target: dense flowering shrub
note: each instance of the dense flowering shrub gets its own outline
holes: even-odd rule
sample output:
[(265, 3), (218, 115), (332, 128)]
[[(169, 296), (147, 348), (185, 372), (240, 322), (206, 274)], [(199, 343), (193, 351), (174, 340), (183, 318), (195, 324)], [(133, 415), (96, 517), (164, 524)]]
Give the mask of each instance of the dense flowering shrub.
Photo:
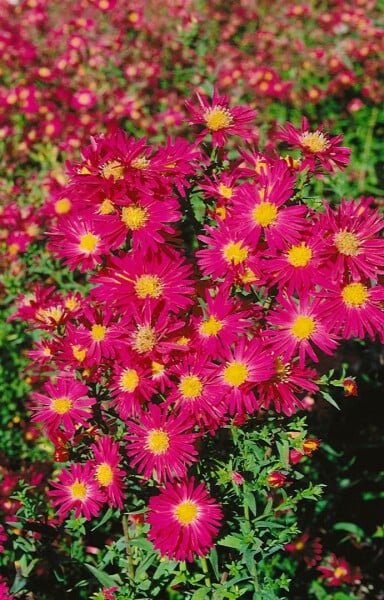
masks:
[[(29, 354), (36, 374), (49, 373), (50, 377), (33, 396), (33, 418), (53, 444), (60, 464), (48, 493), (57, 520), (101, 518), (101, 510), (145, 514), (130, 526), (145, 534), (164, 559), (193, 562), (198, 556), (207, 575), (205, 557), (211, 551), (217, 573), (229, 557), (217, 555), (219, 545), (244, 553), (245, 564), (252, 575), (252, 559), (267, 542), (257, 541), (246, 551), (246, 542), (225, 527), (236, 522), (236, 513), (224, 490), (229, 485), (243, 488), (245, 517), (274, 514), (272, 521), (281, 518), (291, 527), (275, 546), (297, 553), (307, 546), (305, 562), (311, 568), (321, 559), (321, 544), (305, 535), (292, 541), (297, 531), (289, 516), (300, 499), (317, 497), (321, 489), (309, 488), (290, 496), (289, 488), (298, 484), (295, 466), (319, 448), (320, 440), (307, 436), (302, 424), (298, 432), (278, 427), (269, 439), (267, 418), (275, 413), (288, 417), (311, 406), (308, 397), (325, 392), (321, 363), (325, 356), (333, 354), (342, 340), (352, 336), (384, 339), (382, 304), (384, 289), (379, 280), (383, 264), (374, 257), (383, 255), (382, 219), (369, 198), (345, 199), (335, 206), (325, 199), (314, 205), (305, 193), (314, 177), (343, 168), (348, 163), (350, 150), (340, 145), (342, 136), (333, 137), (304, 120), (299, 131), (289, 122), (275, 133), (274, 145), (281, 139), (299, 150), (299, 156), (245, 149), (226, 149), (226, 140), (237, 133), (252, 142), (254, 113), (249, 107), (231, 106), (229, 98), (214, 92), (212, 100), (200, 93), (187, 103), (190, 125), (199, 127), (195, 143), (179, 138), (152, 146), (117, 129), (92, 137), (78, 161), (67, 164), (68, 182), (54, 197), (56, 202), (66, 202), (67, 210), (57, 216), (49, 231), (49, 249), (71, 271), (89, 282), (89, 291), (63, 294), (51, 286), (36, 286), (20, 297), (17, 314), (44, 335)], [(337, 558), (318, 568), (329, 585), (360, 583)], [(129, 523), (123, 519), (128, 556), (127, 579), (138, 591), (143, 583), (135, 578), (135, 559), (131, 552)], [(220, 472), (204, 453), (205, 445), (237, 468), (224, 467), (230, 477), (219, 484)], [(265, 589), (254, 573), (243, 589), (249, 592)], [(128, 594), (136, 594), (121, 577), (108, 578)], [(255, 434), (268, 441), (263, 463)], [(279, 459), (273, 458), (274, 436), (280, 436)], [(226, 574), (216, 588), (224, 595)], [(212, 584), (207, 580), (199, 593), (206, 594)], [(274, 589), (288, 585), (280, 577)], [(257, 513), (256, 499), (266, 507)]]

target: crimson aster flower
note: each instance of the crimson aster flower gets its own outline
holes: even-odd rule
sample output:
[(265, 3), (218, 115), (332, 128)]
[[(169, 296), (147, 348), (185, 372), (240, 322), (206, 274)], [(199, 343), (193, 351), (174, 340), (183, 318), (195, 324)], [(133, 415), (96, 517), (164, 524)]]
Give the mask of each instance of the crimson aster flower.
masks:
[(384, 313), (383, 309), (384, 291), (384, 286), (371, 286), (369, 281), (360, 281), (345, 284), (324, 292), (326, 303), (324, 306), (324, 317), (331, 330), (347, 339), (351, 337), (364, 338), (367, 334), (373, 341), (377, 334), (382, 341), (384, 341)]
[(48, 247), (53, 252), (56, 257), (64, 259), (64, 263), (71, 270), (78, 268), (83, 272), (94, 268), (102, 262), (102, 257), (108, 253), (109, 249), (100, 223), (89, 218), (81, 218), (77, 216), (71, 217), (62, 217), (55, 228), (49, 232), (50, 240)]
[(271, 357), (265, 352), (262, 341), (255, 336), (251, 341), (243, 337), (237, 342), (233, 348), (227, 347), (221, 352), (220, 357), (222, 364), (220, 368), (220, 379), (222, 383), (225, 396), (225, 402), (231, 415), (247, 413), (252, 415), (259, 407), (259, 403), (253, 391), (257, 383), (264, 381), (269, 379), (273, 373), (273, 365)]
[(351, 585), (356, 584), (361, 582), (361, 575), (358, 569), (352, 568), (346, 560), (338, 557), (332, 552), (325, 560), (325, 564), (318, 566), (317, 569), (322, 574), (321, 577), (325, 584), (331, 587), (341, 586), (344, 582)]
[(277, 328), (263, 331), (269, 341), (271, 349), (276, 356), (281, 356), (284, 361), (290, 361), (298, 352), (300, 369), (304, 367), (307, 354), (315, 363), (319, 360), (313, 347), (331, 355), (337, 346), (336, 336), (331, 334), (331, 327), (323, 317), (324, 305), (321, 298), (311, 299), (303, 294), (297, 303), (294, 298), (279, 297), (279, 307), (269, 313), (268, 320), (269, 324)]
[(110, 506), (117, 507), (123, 510), (123, 502), (124, 496), (123, 491), (125, 486), (124, 481), (125, 471), (118, 467), (122, 460), (122, 458), (119, 453), (119, 444), (113, 441), (112, 437), (106, 436), (98, 438), (95, 444), (90, 445), (94, 456), (94, 476), (100, 487), (106, 496), (106, 500)]
[(32, 395), (37, 404), (31, 408), (36, 411), (31, 420), (41, 422), (47, 430), (48, 435), (53, 434), (60, 427), (73, 436), (77, 425), (81, 425), (88, 426), (89, 419), (93, 416), (91, 407), (96, 403), (96, 399), (88, 396), (88, 388), (80, 382), (75, 380), (66, 373), (58, 376), (57, 383), (47, 382), (44, 387), (45, 395), (37, 392)]
[(173, 412), (169, 414), (166, 407), (150, 404), (147, 412), (141, 412), (136, 421), (128, 421), (127, 426), (128, 433), (125, 438), (128, 443), (125, 450), (130, 459), (130, 466), (134, 468), (147, 479), (154, 477), (159, 483), (176, 478), (180, 479), (186, 475), (187, 466), (197, 461), (197, 452), (194, 443), (199, 434), (192, 432), (194, 421), (190, 417)]
[(277, 413), (283, 413), (289, 417), (298, 410), (306, 407), (301, 398), (308, 392), (313, 393), (318, 390), (318, 386), (314, 381), (317, 377), (317, 373), (313, 369), (301, 368), (296, 364), (291, 362), (285, 362), (279, 357), (274, 359), (274, 367), (275, 371), (272, 377), (267, 381), (259, 383), (257, 387), (257, 394), (260, 407), (267, 410), (272, 404)]
[(150, 526), (148, 537), (162, 556), (168, 556), (169, 559), (193, 561), (194, 555), (205, 556), (213, 546), (213, 540), (217, 535), (223, 516), (221, 508), (208, 493), (203, 483), (195, 485), (195, 480), (192, 478), (181, 483), (167, 483), (158, 496), (151, 497), (149, 501), (149, 510), (146, 519)]
[(206, 95), (196, 94), (199, 105), (195, 106), (192, 101), (188, 100), (184, 103), (192, 118), (188, 121), (190, 125), (202, 125), (203, 129), (197, 139), (200, 140), (208, 133), (212, 133), (212, 144), (215, 146), (224, 146), (228, 135), (239, 135), (246, 139), (251, 137), (250, 130), (250, 125), (254, 120), (257, 112), (249, 107), (244, 107), (236, 106), (229, 109), (229, 96), (220, 96), (215, 88), (211, 102)]
[(135, 304), (152, 306), (164, 302), (169, 310), (177, 312), (186, 308), (193, 303), (192, 296), (194, 292), (191, 267), (174, 251), (159, 250), (155, 255), (141, 255), (139, 261), (136, 253), (132, 252), (119, 256), (108, 258), (107, 266), (91, 280), (97, 285), (91, 292), (97, 299), (125, 309), (130, 308)]
[[(226, 222), (231, 223), (238, 232), (246, 237), (248, 243), (257, 251), (260, 238), (267, 243), (270, 248), (282, 248), (286, 243), (297, 244), (308, 226), (306, 218), (307, 210), (306, 206), (284, 206), (285, 201), (292, 195), (292, 187), (284, 187), (283, 193), (279, 193), (277, 188), (270, 191), (259, 188), (257, 184), (246, 183), (238, 188), (238, 192), (233, 204), (233, 209)], [(281, 175), (284, 179), (286, 171), (282, 171)]]
[(322, 545), (319, 537), (311, 538), (310, 537), (308, 532), (304, 532), (296, 537), (291, 543), (285, 544), (284, 548), (297, 560), (303, 560), (309, 568), (316, 565), (316, 563), (320, 561), (322, 557)]
[(384, 273), (384, 239), (379, 236), (384, 227), (384, 220), (377, 210), (369, 208), (370, 200), (361, 198), (358, 202), (342, 199), (340, 203), (336, 208), (332, 209), (327, 202), (324, 202), (325, 213), (321, 214), (319, 226), (324, 245), (322, 249), (322, 258), (330, 263), (329, 277), (336, 281), (343, 277), (349, 271), (353, 280), (358, 281), (363, 278), (377, 280), (378, 275)]
[(276, 137), (280, 140), (285, 141), (294, 148), (299, 148), (304, 156), (302, 167), (308, 166), (311, 171), (315, 171), (319, 164), (326, 170), (333, 173), (336, 167), (342, 170), (350, 161), (351, 148), (343, 147), (338, 145), (343, 139), (342, 135), (332, 137), (327, 133), (323, 133), (321, 126), (312, 132), (309, 128), (308, 120), (304, 117), (302, 118), (301, 129), (297, 129), (292, 123), (288, 122), (285, 127), (282, 126)]
[(68, 469), (64, 469), (60, 472), (58, 482), (51, 482), (55, 489), (48, 491), (48, 495), (53, 498), (52, 505), (56, 507), (59, 516), (63, 518), (67, 517), (69, 512), (73, 509), (75, 510), (75, 518), (83, 516), (88, 520), (99, 515), (101, 506), (105, 500), (105, 495), (101, 492), (98, 484), (94, 477), (93, 468), (92, 464), (89, 462), (85, 464), (72, 463)]

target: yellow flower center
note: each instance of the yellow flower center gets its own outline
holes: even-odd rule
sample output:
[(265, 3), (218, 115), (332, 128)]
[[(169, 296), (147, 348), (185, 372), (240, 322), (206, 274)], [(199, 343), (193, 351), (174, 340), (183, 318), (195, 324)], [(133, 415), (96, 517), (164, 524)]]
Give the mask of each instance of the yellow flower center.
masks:
[(189, 525), (197, 519), (198, 513), (198, 508), (194, 502), (188, 501), (184, 501), (178, 505), (175, 509), (174, 514), (180, 524), (185, 525)]
[(112, 160), (104, 164), (101, 168), (101, 173), (104, 178), (108, 180), (111, 176), (115, 181), (122, 179), (124, 175), (124, 166), (120, 162), (116, 160)]
[(64, 397), (60, 397), (62, 398), (53, 399), (51, 405), (52, 410), (58, 414), (62, 415), (66, 413), (71, 410), (72, 406), (72, 401), (68, 398)]
[(87, 354), (87, 348), (83, 348), (82, 349), (80, 345), (73, 345), (72, 348), (72, 352), (75, 359), (79, 362), (83, 362)]
[(112, 213), (116, 210), (115, 209), (114, 205), (110, 199), (106, 198), (105, 198), (101, 204), (98, 211), (100, 215), (107, 215)]
[(142, 354), (151, 351), (154, 347), (156, 343), (156, 334), (155, 329), (148, 325), (139, 326), (136, 333), (134, 337), (133, 347), (138, 353)]
[(347, 231), (341, 231), (334, 235), (334, 242), (337, 249), (340, 253), (349, 256), (358, 256), (360, 247), (360, 242), (355, 234)]
[(102, 341), (104, 340), (106, 333), (107, 329), (105, 326), (98, 324), (94, 324), (91, 329), (91, 336), (93, 340), (97, 342)]
[(274, 380), (277, 382), (281, 382), (288, 381), (288, 379), (291, 373), (291, 369), (289, 363), (285, 363), (285, 365), (279, 357), (275, 359), (275, 371)]
[(122, 373), (120, 377), (119, 385), (120, 389), (126, 392), (133, 392), (137, 387), (139, 383), (139, 377), (137, 371), (134, 369), (126, 368)]
[(161, 455), (165, 453), (168, 449), (170, 445), (169, 440), (169, 435), (164, 431), (160, 429), (156, 429), (149, 432), (147, 438), (146, 447), (152, 452), (157, 455)]
[(203, 389), (203, 385), (201, 381), (197, 376), (193, 375), (189, 375), (182, 378), (178, 386), (180, 391), (185, 398), (190, 398), (194, 399), (200, 395)]
[(137, 278), (134, 285), (137, 296), (141, 299), (144, 299), (148, 297), (153, 298), (159, 298), (162, 294), (163, 289), (164, 285), (161, 280), (157, 275), (142, 275)]
[(154, 361), (153, 360), (151, 364), (152, 376), (154, 377), (158, 377), (164, 373), (165, 369), (164, 365), (158, 362)]
[(339, 566), (339, 567), (336, 568), (334, 572), (334, 577), (339, 578), (341, 578), (347, 575), (347, 570), (344, 568)]
[(276, 221), (278, 212), (277, 206), (267, 201), (268, 202), (262, 202), (255, 207), (252, 213), (254, 220), (262, 227), (266, 227), (272, 224)]
[(56, 214), (65, 214), (69, 212), (71, 208), (71, 203), (69, 199), (67, 198), (63, 198), (56, 201), (54, 206)]
[(122, 209), (122, 221), (126, 224), (128, 228), (134, 231), (140, 229), (144, 226), (148, 219), (148, 212), (146, 209), (139, 206), (127, 206)]
[(100, 239), (99, 236), (97, 236), (89, 232), (89, 233), (85, 234), (80, 237), (80, 242), (79, 246), (80, 250), (90, 254), (95, 251), (95, 250)]
[(213, 335), (217, 335), (218, 332), (222, 329), (223, 325), (223, 323), (215, 318), (214, 316), (210, 316), (208, 320), (202, 322), (199, 328), (201, 334), (206, 336), (208, 337)]
[(74, 483), (71, 485), (69, 487), (73, 499), (80, 500), (84, 500), (87, 496), (87, 489), (85, 484), (76, 479)]
[(342, 297), (345, 304), (350, 307), (358, 307), (363, 305), (366, 301), (368, 297), (368, 290), (363, 284), (359, 283), (352, 283), (343, 288), (342, 293)]
[(224, 185), (225, 184), (220, 183), (218, 187), (218, 191), (220, 195), (224, 198), (229, 199), (232, 197), (233, 193), (233, 189)]
[(291, 332), (297, 339), (301, 340), (310, 338), (310, 337), (314, 331), (316, 326), (315, 322), (312, 317), (300, 315), (295, 320), (291, 327)]
[(312, 250), (303, 243), (297, 246), (292, 246), (287, 255), (287, 259), (290, 264), (295, 267), (304, 267), (308, 264), (312, 257)]
[(247, 380), (248, 376), (248, 369), (245, 364), (240, 362), (235, 361), (228, 364), (225, 368), (223, 374), (224, 380), (229, 384), (235, 387), (239, 387), (241, 385)]
[(299, 137), (301, 145), (308, 149), (312, 153), (317, 153), (326, 150), (330, 145), (329, 141), (323, 133), (319, 131), (314, 132), (305, 132)]
[(296, 542), (295, 546), (295, 550), (299, 551), (303, 550), (305, 546), (303, 542), (301, 541), (297, 541), (299, 542)]
[(108, 464), (104, 462), (97, 466), (96, 471), (96, 478), (101, 486), (106, 486), (110, 485), (113, 481), (113, 473), (112, 469), (109, 464)]
[(73, 311), (80, 307), (80, 304), (78, 300), (74, 297), (70, 297), (65, 300), (65, 308), (70, 311)]
[(215, 106), (217, 107), (207, 109), (204, 113), (204, 119), (207, 125), (208, 129), (213, 131), (217, 131), (221, 129), (229, 127), (233, 122), (233, 118), (229, 110), (224, 108), (220, 106)]
[(130, 163), (131, 167), (140, 170), (142, 170), (148, 167), (150, 163), (150, 160), (149, 160), (143, 156), (139, 156), (141, 157), (137, 157)]
[(228, 263), (233, 263), (234, 265), (238, 265), (246, 260), (248, 256), (248, 247), (242, 247), (242, 242), (232, 242), (223, 247), (223, 252), (225, 259)]

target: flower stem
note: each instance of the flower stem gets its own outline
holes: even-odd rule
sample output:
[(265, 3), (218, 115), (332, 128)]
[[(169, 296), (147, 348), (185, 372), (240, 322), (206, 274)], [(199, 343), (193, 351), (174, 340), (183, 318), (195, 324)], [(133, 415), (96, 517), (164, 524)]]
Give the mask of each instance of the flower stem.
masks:
[(128, 519), (125, 513), (122, 518), (122, 524), (124, 535), (126, 550), (127, 557), (128, 561), (128, 574), (129, 578), (133, 580), (135, 576), (134, 566), (131, 551), (130, 539), (129, 532)]
[(211, 587), (211, 582), (208, 570), (208, 567), (207, 562), (205, 557), (200, 557), (200, 561), (202, 568), (202, 570), (205, 576), (205, 579), (204, 579), (206, 587)]

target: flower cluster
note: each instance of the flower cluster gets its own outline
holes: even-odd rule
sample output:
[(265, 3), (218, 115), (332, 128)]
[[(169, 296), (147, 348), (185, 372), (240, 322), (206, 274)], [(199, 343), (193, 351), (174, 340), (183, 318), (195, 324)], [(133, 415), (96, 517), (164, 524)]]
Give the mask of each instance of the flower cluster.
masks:
[[(180, 138), (155, 147), (118, 129), (91, 138), (79, 161), (68, 164), (68, 183), (55, 201), (66, 201), (67, 210), (58, 216), (50, 232), (49, 250), (70, 269), (90, 278), (90, 294), (58, 294), (54, 288), (37, 287), (21, 299), (17, 315), (46, 333), (30, 354), (36, 368), (52, 369), (52, 378), (33, 396), (33, 420), (41, 425), (62, 459), (68, 460), (49, 493), (61, 519), (72, 510), (88, 519), (97, 516), (104, 505), (122, 509), (127, 503), (126, 478), (138, 476), (159, 486), (159, 494), (150, 498), (147, 518), (150, 539), (161, 554), (180, 560), (192, 560), (195, 553), (203, 557), (212, 546), (222, 520), (222, 510), (205, 487), (190, 474), (198, 459), (198, 443), (232, 422), (243, 423), (251, 416), (271, 409), (288, 416), (306, 407), (305, 398), (320, 389), (316, 365), (324, 354), (332, 356), (341, 340), (352, 336), (384, 339), (382, 303), (384, 291), (378, 279), (384, 268), (381, 218), (368, 199), (344, 200), (336, 207), (324, 200), (320, 211), (309, 207), (300, 191), (299, 182), (321, 171), (330, 173), (348, 164), (349, 150), (340, 146), (341, 136), (334, 138), (319, 129), (312, 133), (306, 121), (298, 132), (289, 124), (275, 135), (294, 146), (301, 152), (299, 159), (243, 150), (229, 161), (223, 147), (228, 135), (252, 135), (251, 124), (254, 114), (250, 108), (230, 107), (229, 99), (216, 92), (211, 100), (198, 93), (199, 108), (188, 100), (189, 124), (204, 125), (194, 145)], [(273, 470), (265, 485), (276, 488), (285, 484), (288, 476)], [(308, 438), (297, 451), (301, 457), (310, 456), (320, 441)], [(202, 138), (212, 141), (212, 154), (205, 154)], [(199, 196), (201, 215), (192, 203)]]

